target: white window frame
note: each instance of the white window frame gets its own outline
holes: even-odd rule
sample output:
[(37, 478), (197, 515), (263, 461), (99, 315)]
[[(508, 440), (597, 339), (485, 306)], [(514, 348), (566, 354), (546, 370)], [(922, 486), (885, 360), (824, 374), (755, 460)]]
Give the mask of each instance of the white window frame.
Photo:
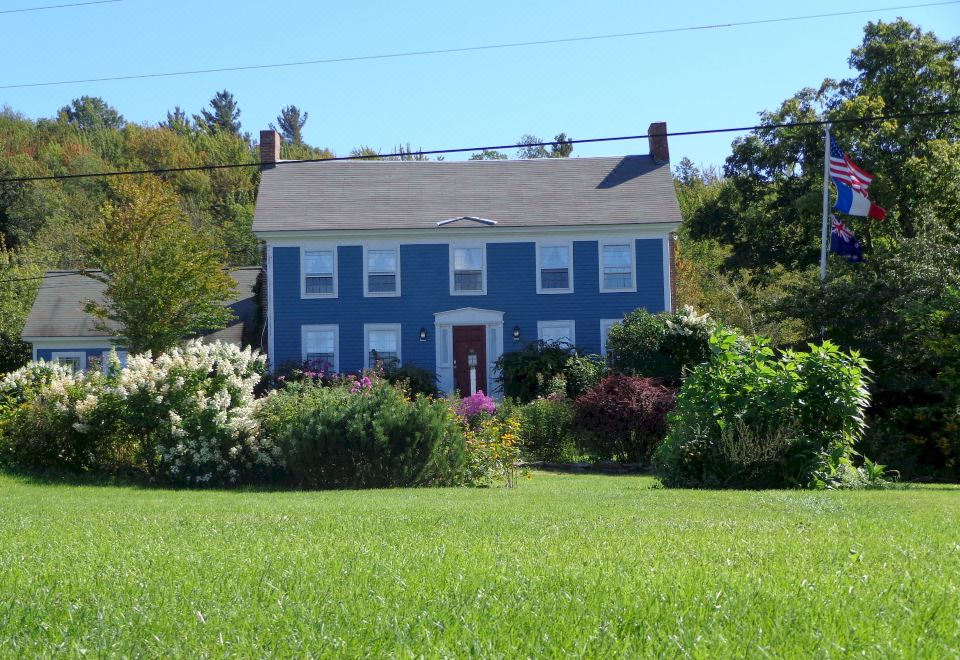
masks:
[[(373, 243), (363, 245), (363, 293), (364, 297), (397, 297), (401, 295), (401, 248), (399, 243), (391, 243), (381, 244)], [(394, 251), (396, 255), (395, 282), (395, 290), (391, 292), (369, 292), (369, 270), (368, 251), (384, 251), (390, 250)]]
[(569, 331), (569, 336), (567, 341), (572, 345), (576, 345), (576, 327), (575, 320), (545, 320), (537, 322), (537, 328), (538, 340), (543, 341), (544, 328), (548, 327), (565, 325)]
[[(448, 253), (449, 279), (449, 290), (451, 296), (479, 296), (487, 294), (487, 244), (484, 242), (459, 242), (450, 244)], [(454, 268), (455, 264), (454, 255), (456, 249), (469, 249), (478, 247), (481, 251), (482, 261), (482, 270), (481, 275), (482, 289), (479, 291), (455, 291), (455, 273)]]
[(607, 355), (607, 341), (610, 329), (614, 325), (622, 322), (624, 319), (600, 319), (600, 353), (603, 357)]
[(402, 350), (402, 327), (400, 323), (376, 323), (372, 324), (364, 324), (364, 368), (369, 369), (373, 367), (370, 363), (370, 344), (369, 337), (371, 331), (392, 331), (396, 333), (397, 337), (397, 359), (398, 365), (403, 365)]
[(78, 371), (81, 372), (86, 370), (87, 366), (87, 355), (85, 351), (53, 351), (51, 354), (51, 363), (59, 363), (59, 359), (78, 359)]
[[(569, 294), (574, 292), (574, 252), (572, 240), (562, 240), (558, 241), (536, 241), (536, 290), (537, 294)], [(541, 256), (541, 248), (545, 247), (565, 247), (568, 251), (568, 287), (563, 289), (557, 288), (542, 288), (542, 281)]]
[[(300, 289), (301, 299), (313, 299), (334, 298), (338, 298), (338, 246), (335, 244), (311, 244), (311, 245), (300, 245)], [(313, 252), (332, 252), (333, 258), (332, 266), (333, 274), (333, 280), (332, 293), (306, 293), (306, 255)]]
[(339, 332), (339, 325), (335, 324), (311, 324), (301, 326), (301, 359), (304, 363), (307, 359), (307, 335), (311, 332), (315, 332), (332, 331), (334, 336), (334, 353), (333, 368), (336, 373), (340, 373), (340, 355)]
[[(637, 292), (637, 275), (636, 240), (633, 238), (615, 239), (611, 238), (598, 241), (598, 263), (599, 291), (602, 293)], [(610, 245), (623, 245), (627, 244), (630, 257), (631, 269), (630, 285), (625, 288), (606, 288), (604, 285), (605, 278), (604, 265), (604, 247)]]

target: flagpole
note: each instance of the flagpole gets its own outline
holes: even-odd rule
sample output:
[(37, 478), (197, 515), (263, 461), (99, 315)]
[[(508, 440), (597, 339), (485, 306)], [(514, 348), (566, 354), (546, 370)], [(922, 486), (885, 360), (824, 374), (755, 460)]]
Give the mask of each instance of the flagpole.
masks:
[(827, 262), (828, 240), (829, 236), (828, 227), (829, 201), (830, 151), (830, 125), (825, 123), (824, 128), (825, 136), (824, 171), (823, 192), (822, 215), (821, 250), (820, 278), (823, 283), (827, 276)]

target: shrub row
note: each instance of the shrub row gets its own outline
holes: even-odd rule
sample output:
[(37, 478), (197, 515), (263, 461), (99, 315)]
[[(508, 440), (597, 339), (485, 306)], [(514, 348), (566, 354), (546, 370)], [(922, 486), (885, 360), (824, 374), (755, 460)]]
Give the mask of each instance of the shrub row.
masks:
[(92, 370), (75, 374), (55, 364), (32, 363), (0, 380), (0, 462), (25, 469), (142, 475), (154, 481), (188, 486), (263, 483), (309, 488), (447, 485), (513, 480), (510, 452), (518, 445), (517, 422), (483, 410), (457, 415), (458, 403), (410, 393), (410, 372), (393, 384), (376, 372), (356, 377), (304, 378), (258, 400), (254, 395), (265, 369), (262, 355), (227, 344), (192, 342), (152, 360), (147, 356), (131, 356), (125, 369), (114, 358), (107, 373)]

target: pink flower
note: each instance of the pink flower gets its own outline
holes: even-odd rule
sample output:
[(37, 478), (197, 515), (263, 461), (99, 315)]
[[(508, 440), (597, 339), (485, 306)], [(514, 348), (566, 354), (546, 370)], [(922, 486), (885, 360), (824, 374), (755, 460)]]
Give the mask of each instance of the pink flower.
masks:
[(496, 409), (495, 401), (480, 390), (474, 394), (462, 399), (457, 412), (463, 417), (469, 418), (474, 417), (482, 413), (494, 413)]
[(373, 384), (371, 379), (367, 376), (363, 376), (363, 377), (356, 381), (354, 383), (351, 389), (351, 393), (355, 393), (369, 391), (372, 387)]

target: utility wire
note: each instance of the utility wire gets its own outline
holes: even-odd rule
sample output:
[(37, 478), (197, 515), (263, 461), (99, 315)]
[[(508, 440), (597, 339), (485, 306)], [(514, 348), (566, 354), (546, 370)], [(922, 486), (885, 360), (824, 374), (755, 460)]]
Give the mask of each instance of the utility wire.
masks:
[(92, 1), (75, 3), (44, 6), (5, 10), (0, 10), (0, 14), (7, 14), (27, 12), (32, 12), (45, 10), (76, 7), (122, 2), (124, 0), (94, 0)]
[[(960, 109), (842, 119), (779, 123), (725, 128), (667, 132), (656, 136), (677, 137), (797, 127), (881, 122), (879, 121), (960, 115)], [(533, 143), (518, 143), (430, 150), (404, 151), (385, 154), (374, 154), (277, 161), (276, 166), (296, 164), (359, 160), (375, 160), (401, 157), (439, 155), (541, 146), (545, 147), (560, 144), (556, 140)], [(175, 173), (179, 172), (261, 167), (261, 162), (247, 162), (136, 170), (132, 170), (5, 178), (0, 179), (0, 183), (17, 183), (37, 181), (61, 180), (132, 175)], [(649, 134), (564, 140), (563, 144), (580, 144), (614, 142), (650, 138)]]
[(213, 68), (80, 79), (0, 85), (0, 89), (9, 89), (155, 78), (292, 67), (362, 61), (390, 59), (513, 48), (626, 38), (692, 31), (698, 31), (829, 18), (880, 12), (960, 4), (960, 0), (947, 0), (937, 2), (795, 16), (668, 28), (630, 32), (531, 41), (515, 42), (448, 48), (319, 59), (289, 62)]
[[(793, 127), (816, 126), (856, 123), (869, 123), (888, 120), (960, 115), (960, 110), (946, 110), (942, 111), (843, 119), (785, 123), (715, 129), (707, 129), (664, 133), (657, 136), (687, 136)], [(550, 146), (557, 142), (544, 142), (532, 144), (518, 144), (411, 152), (403, 152), (385, 155), (353, 156), (285, 161), (277, 162), (280, 166), (288, 164), (367, 159), (395, 156), (444, 154), (485, 150), (515, 148), (526, 146)], [(156, 174), (168, 172), (245, 167), (259, 167), (261, 163), (232, 164), (146, 170), (109, 172), (8, 179), (0, 179), (0, 183), (102, 176), (115, 176), (135, 174)], [(4, 284), (74, 276), (88, 271), (80, 269), (60, 272), (46, 275), (0, 280), (0, 284)], [(591, 143), (648, 138), (649, 134), (641, 135), (583, 139), (564, 141), (571, 144)], [(62, 288), (72, 285), (52, 285), (43, 289)]]

